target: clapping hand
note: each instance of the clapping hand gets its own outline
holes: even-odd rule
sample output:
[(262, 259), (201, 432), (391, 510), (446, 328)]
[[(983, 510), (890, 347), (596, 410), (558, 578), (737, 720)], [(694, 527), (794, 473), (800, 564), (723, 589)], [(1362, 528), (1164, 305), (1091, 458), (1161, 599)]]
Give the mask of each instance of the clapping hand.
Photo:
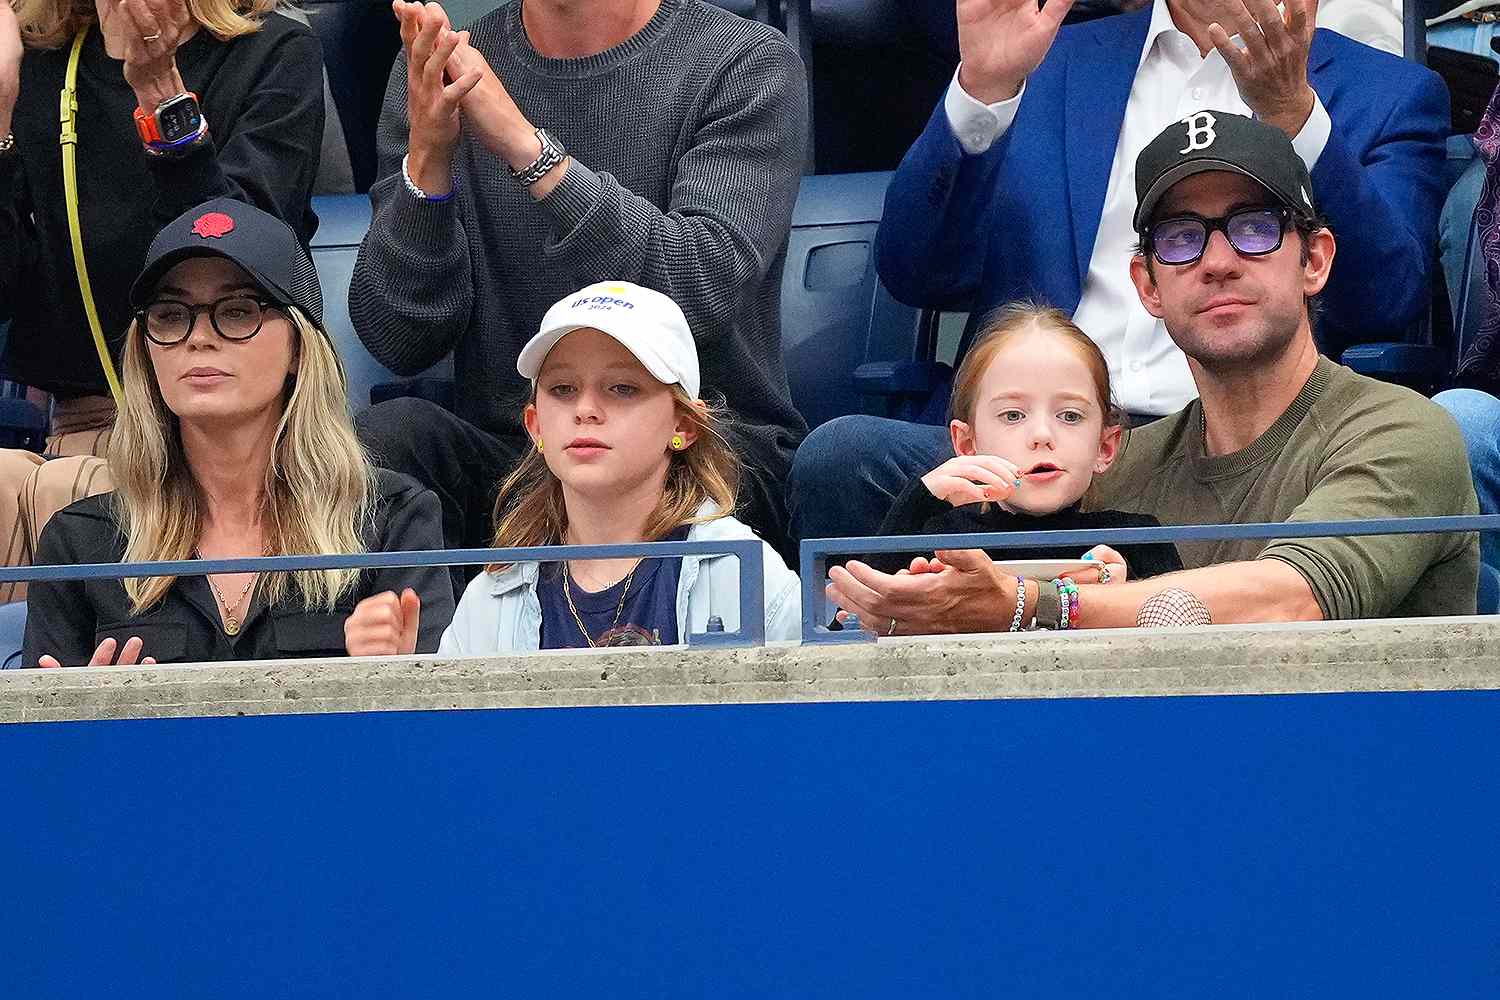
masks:
[(1000, 572), (982, 550), (940, 550), (932, 560), (914, 560), (910, 568), (894, 575), (882, 573), (858, 560), (830, 568), (826, 596), (838, 607), (859, 615), (864, 626), (884, 635), (996, 632), (1008, 630), (1016, 601), (1015, 577)]
[[(101, 642), (87, 665), (91, 667), (102, 666), (115, 666), (154, 665), (157, 661), (152, 657), (140, 658), (144, 642), (138, 637), (129, 637), (116, 659), (115, 654), (118, 640), (110, 636)], [(42, 654), (37, 665), (42, 668), (55, 668), (63, 666), (56, 657)]]
[(453, 52), (467, 43), (468, 33), (452, 31), (447, 14), (438, 3), (410, 3), (394, 0), (392, 7), (400, 23), (401, 40), (407, 54), (407, 97), (409, 129), (409, 152), (408, 169), (417, 185), (430, 194), (442, 196), (451, 190), (451, 157), (460, 135), (460, 106), (464, 97), (480, 82), (480, 72), (452, 73)]
[(175, 51), (198, 29), (184, 0), (97, 0), (99, 19), (107, 41), (112, 38), (123, 46), (124, 78), (136, 92), (139, 106), (151, 112), (162, 102), (185, 91), (185, 87), (175, 62)]
[(957, 0), (956, 11), (961, 62), (958, 80), (964, 91), (983, 103), (990, 104), (1015, 97), (1027, 77), (1039, 66), (1049, 50), (1064, 19), (1073, 6), (1073, 0), (1047, 0), (1045, 6), (1039, 7), (1036, 0)]
[[(536, 128), (523, 114), (502, 82), (479, 51), (466, 42), (454, 52), (449, 65), (449, 75), (461, 74), (466, 78), (471, 74), (478, 74), (478, 83), (463, 97), (462, 108), (465, 123), (482, 145), (516, 171), (526, 168), (539, 156), (541, 147), (536, 135)], [(540, 196), (544, 191), (533, 190), (533, 195)]]
[[(1285, 16), (1273, 0), (1225, 0), (1223, 19), (1209, 26), (1210, 39), (1228, 64), (1242, 99), (1254, 114), (1294, 138), (1299, 133), (1311, 113), (1316, 99), (1307, 77), (1309, 51), (1316, 26), (1317, 0), (1285, 0)], [(1238, 34), (1244, 46), (1237, 45), (1230, 39), (1230, 30)]]

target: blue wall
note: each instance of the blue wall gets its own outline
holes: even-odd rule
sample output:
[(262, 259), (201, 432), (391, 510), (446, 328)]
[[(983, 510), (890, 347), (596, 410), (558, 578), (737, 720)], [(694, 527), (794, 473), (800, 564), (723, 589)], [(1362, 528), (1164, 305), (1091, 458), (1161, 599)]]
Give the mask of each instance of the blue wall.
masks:
[(1500, 694), (1429, 694), (461, 712), (0, 726), (0, 994), (9, 997), (999, 997), (1491, 997), (1500, 992), (1500, 798), (1495, 741)]

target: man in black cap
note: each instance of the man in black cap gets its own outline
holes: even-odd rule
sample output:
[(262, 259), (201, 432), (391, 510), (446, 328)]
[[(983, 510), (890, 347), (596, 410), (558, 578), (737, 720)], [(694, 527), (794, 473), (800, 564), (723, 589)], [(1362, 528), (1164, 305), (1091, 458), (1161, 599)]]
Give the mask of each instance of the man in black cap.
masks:
[[(1414, 392), (1357, 375), (1319, 354), (1313, 338), (1312, 302), (1326, 284), (1335, 254), (1335, 237), (1314, 209), (1307, 170), (1284, 133), (1264, 123), (1228, 113), (1204, 112), (1172, 124), (1145, 148), (1136, 162), (1138, 251), (1129, 265), (1139, 299), (1186, 355), (1199, 398), (1174, 415), (1128, 433), (1115, 464), (1092, 488), (1083, 506), (1148, 513), (1166, 524), (1319, 521), (1473, 514), (1477, 505), (1458, 430), (1446, 412)], [(1196, 621), (1235, 622), (1473, 614), (1479, 549), (1475, 536), (1449, 534), (1191, 543), (1178, 545), (1186, 571), (1118, 586), (1092, 584), (1092, 569), (1069, 600), (1076, 628), (1131, 626), (1169, 590), (1172, 604)], [(893, 622), (895, 632), (1006, 631), (1016, 610), (1016, 580), (999, 573), (979, 551), (947, 552), (907, 576), (886, 576), (856, 562), (833, 570), (830, 596), (868, 621)], [(1042, 582), (1035, 615), (1043, 626), (1056, 623), (1054, 584)]]

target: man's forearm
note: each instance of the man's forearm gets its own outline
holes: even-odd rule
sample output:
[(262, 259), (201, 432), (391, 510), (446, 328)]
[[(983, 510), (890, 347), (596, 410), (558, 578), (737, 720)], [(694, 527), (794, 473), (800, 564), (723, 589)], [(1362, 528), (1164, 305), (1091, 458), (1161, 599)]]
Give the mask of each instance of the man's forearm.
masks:
[(1189, 592), (1207, 607), (1215, 624), (1321, 620), (1325, 617), (1306, 579), (1289, 564), (1276, 559), (1260, 559), (1188, 570), (1121, 585), (1091, 585), (1080, 588), (1080, 613), (1077, 628), (1133, 627), (1143, 604), (1161, 592), (1174, 588)]

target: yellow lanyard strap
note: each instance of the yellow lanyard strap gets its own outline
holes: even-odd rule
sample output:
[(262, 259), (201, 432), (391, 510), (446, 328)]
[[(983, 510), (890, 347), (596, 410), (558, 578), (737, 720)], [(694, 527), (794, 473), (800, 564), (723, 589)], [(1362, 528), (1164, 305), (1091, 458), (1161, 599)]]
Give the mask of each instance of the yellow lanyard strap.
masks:
[(85, 258), (80, 226), (76, 158), (77, 133), (76, 126), (77, 99), (76, 80), (82, 48), (89, 29), (87, 25), (75, 36), (66, 70), (65, 84), (60, 96), (60, 134), (67, 215), (75, 267), (83, 304), (98, 356), (112, 396), (118, 409), (123, 407), (123, 394), (95, 306)]

